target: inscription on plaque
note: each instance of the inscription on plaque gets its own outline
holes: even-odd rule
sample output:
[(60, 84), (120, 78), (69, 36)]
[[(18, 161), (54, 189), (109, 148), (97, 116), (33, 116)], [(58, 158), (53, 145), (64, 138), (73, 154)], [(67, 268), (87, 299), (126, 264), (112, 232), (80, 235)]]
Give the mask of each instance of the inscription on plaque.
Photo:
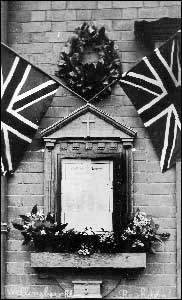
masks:
[(61, 193), (61, 206), (62, 208), (61, 217), (63, 221), (68, 223), (67, 227), (74, 228), (78, 230), (83, 230), (87, 227), (92, 227), (93, 230), (97, 231), (101, 231), (101, 228), (111, 231), (112, 229), (113, 194), (112, 184), (113, 180), (113, 165), (111, 160), (101, 160), (95, 161), (91, 159), (62, 159), (62, 170)]

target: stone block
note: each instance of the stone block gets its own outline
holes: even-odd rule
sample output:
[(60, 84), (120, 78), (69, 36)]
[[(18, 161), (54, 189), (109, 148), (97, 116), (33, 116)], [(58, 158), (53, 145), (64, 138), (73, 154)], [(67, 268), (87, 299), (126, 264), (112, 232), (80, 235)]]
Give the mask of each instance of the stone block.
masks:
[(109, 38), (108, 34), (111, 33), (108, 31), (112, 31), (112, 20), (96, 20), (98, 21), (93, 21), (93, 23), (98, 29), (102, 27), (105, 27), (106, 33), (106, 34)]
[(169, 264), (164, 264), (164, 273), (169, 274), (176, 274), (176, 270), (177, 268), (176, 264), (172, 263), (167, 263)]
[(44, 31), (46, 32), (51, 30), (51, 23), (49, 22), (31, 22), (27, 23), (22, 23), (22, 31), (25, 32), (44, 32)]
[(174, 218), (175, 216), (175, 209), (174, 211), (173, 207), (164, 206), (159, 205), (155, 205), (151, 203), (152, 201), (149, 203), (146, 201), (147, 202), (143, 205), (148, 205), (142, 207), (142, 204), (139, 203), (137, 207), (142, 211), (145, 211), (146, 214), (151, 216), (155, 218), (164, 218), (169, 217)]
[(31, 173), (24, 174), (26, 173), (17, 173), (15, 177), (10, 178), (9, 183), (10, 184), (32, 184), (30, 183), (34, 184), (38, 184), (43, 182), (43, 173), (37, 173), (37, 174), (35, 173), (33, 177)]
[[(160, 6), (181, 6), (181, 1), (160, 1)], [(146, 2), (148, 2), (147, 0)]]
[(15, 195), (17, 194), (22, 195), (20, 194), (26, 195), (30, 195), (43, 194), (43, 184), (9, 184), (8, 187), (8, 191), (9, 195)]
[(17, 22), (19, 23), (24, 22), (22, 23), (30, 22), (31, 20), (31, 12), (27, 11), (19, 11), (13, 12), (15, 11), (9, 11), (8, 14), (9, 22)]
[(159, 1), (144, 1), (144, 7), (158, 7), (159, 5)]
[(41, 43), (39, 42), (44, 43), (46, 42), (47, 44), (47, 41), (45, 37), (45, 32), (38, 32), (34, 33), (29, 33), (30, 35), (30, 42), (33, 43)]
[[(45, 11), (32, 11), (31, 14), (31, 19), (32, 23), (34, 21), (45, 21)], [(25, 22), (24, 20), (23, 22)]]
[(145, 285), (164, 286), (175, 286), (176, 282), (176, 275), (172, 274), (168, 275), (169, 274), (155, 274), (155, 276), (152, 274), (146, 274), (142, 276), (141, 277), (139, 281), (140, 283), (141, 284), (145, 286)]
[(27, 194), (25, 198), (25, 196), (17, 195), (11, 195), (7, 197), (9, 205), (10, 206), (14, 206), (21, 207), (26, 206), (27, 208), (27, 212), (29, 212), (32, 208), (34, 205), (38, 204), (39, 208), (41, 206), (43, 206), (43, 196), (41, 195), (33, 195), (27, 196)]
[(145, 153), (146, 152), (142, 151), (136, 150), (135, 152), (134, 150), (133, 157), (135, 161), (145, 161), (146, 160)]
[(19, 251), (21, 252), (15, 251), (7, 251), (7, 262), (22, 262), (29, 261), (30, 259), (30, 253), (27, 251)]
[(167, 252), (176, 252), (176, 250), (177, 250), (175, 241), (171, 241), (167, 240), (168, 241), (165, 241), (164, 247), (164, 251)]
[(71, 31), (74, 32), (75, 28), (80, 27), (81, 26), (83, 22), (81, 21), (67, 21), (67, 31)]
[(112, 8), (112, 1), (98, 1), (98, 8), (101, 9), (108, 8)]
[(22, 24), (17, 22), (9, 22), (8, 24), (7, 31), (10, 32), (15, 32), (19, 33), (22, 32)]
[(61, 43), (59, 42), (63, 43), (67, 42), (68, 39), (72, 37), (72, 34), (67, 32), (46, 32), (45, 36), (48, 41), (48, 42), (55, 43)]
[(118, 40), (129, 41), (131, 40), (131, 41), (135, 40), (135, 36), (133, 31), (121, 31), (120, 34), (120, 39)]
[(47, 252), (35, 253), (31, 252), (31, 267), (47, 268), (51, 268), (56, 267), (54, 268), (66, 267), (71, 268), (75, 267), (84, 268), (117, 268), (115, 269), (122, 268), (146, 268), (146, 253), (117, 253), (113, 254), (101, 253), (102, 254), (95, 253), (88, 257), (82, 257), (78, 254), (70, 253), (51, 253)]
[(52, 47), (51, 43), (34, 43), (30, 44), (18, 44), (13, 46), (14, 49), (19, 53), (23, 53), (26, 59), (26, 55), (28, 54), (35, 53), (42, 53), (40, 54), (51, 52), (52, 48)]
[(170, 15), (169, 10), (168, 12), (168, 8), (164, 7), (153, 7), (155, 8), (150, 9), (152, 8), (139, 8), (138, 17), (141, 18), (146, 19), (150, 18), (152, 19), (161, 18), (161, 16), (164, 17), (169, 17)]
[(139, 161), (135, 161), (134, 164), (134, 172), (145, 172), (146, 170), (146, 162), (142, 161), (143, 162)]
[(161, 228), (165, 229), (167, 231), (169, 229), (176, 229), (176, 218), (171, 218), (167, 217), (169, 218), (162, 218), (160, 222), (161, 224)]
[(152, 173), (161, 172), (160, 168), (160, 164), (159, 161), (154, 161), (150, 162), (147, 162), (146, 165), (146, 169), (147, 167), (146, 172), (147, 170), (150, 174), (150, 171)]
[(117, 8), (121, 8), (136, 7), (143, 7), (143, 1), (113, 1), (113, 7)]
[(43, 152), (33, 151), (26, 151), (26, 152), (22, 160), (22, 161), (29, 162), (43, 162), (44, 158), (44, 154)]
[(82, 1), (84, 2), (80, 1), (68, 1), (67, 6), (68, 9), (93, 9), (97, 8), (97, 1)]
[(135, 172), (134, 175), (134, 182), (137, 183), (144, 183), (146, 180), (146, 176), (145, 172)]
[(62, 21), (62, 22), (67, 20), (69, 20), (67, 21), (76, 20), (76, 10), (63, 10), (59, 11), (47, 11), (46, 14), (46, 20), (49, 21)]
[(22, 241), (18, 240), (8, 240), (7, 243), (7, 250), (10, 251), (21, 251), (22, 249)]
[(123, 8), (122, 20), (123, 19), (133, 19), (137, 18), (137, 8)]
[(137, 193), (152, 195), (159, 194), (159, 195), (170, 194), (175, 193), (175, 184), (173, 183), (154, 183), (146, 184), (148, 183), (140, 184), (136, 184), (138, 183), (134, 184), (134, 192)]
[(66, 1), (51, 1), (52, 9), (56, 9), (55, 10), (57, 9), (58, 10), (67, 8), (66, 7)]
[[(14, 275), (12, 274), (17, 275), (24, 274), (24, 263), (22, 262), (8, 262), (7, 265), (7, 274)], [(8, 282), (9, 284), (11, 283), (9, 282)]]
[(16, 44), (23, 43), (30, 43), (31, 41), (31, 34), (26, 32), (27, 33), (23, 33), (19, 32), (20, 33), (14, 32), (10, 32), (12, 33), (8, 33), (8, 42), (11, 43), (15, 44), (18, 43)]
[(92, 13), (92, 18), (93, 20), (102, 19), (111, 20), (122, 19), (122, 10), (118, 9), (104, 9), (100, 10), (93, 10)]
[(137, 56), (136, 52), (122, 52), (122, 62), (136, 62), (137, 58)]
[(47, 10), (51, 8), (51, 1), (11, 1), (9, 4), (9, 10), (15, 11), (19, 11), (20, 10), (24, 11), (31, 10), (29, 11), (36, 10)]
[(152, 173), (148, 173), (147, 176), (147, 182), (152, 183), (167, 183), (167, 182), (171, 183), (175, 183), (175, 176), (174, 172), (171, 172), (167, 173), (169, 172), (161, 173), (158, 172), (154, 174)]
[(136, 41), (119, 41), (118, 40), (117, 45), (119, 49), (119, 51), (124, 52), (133, 52), (138, 51), (138, 47)]
[(67, 30), (67, 26), (66, 22), (52, 22), (52, 24), (51, 31), (55, 32), (59, 31), (62, 32), (63, 30), (63, 32)]
[(9, 285), (20, 285), (21, 281), (20, 283), (20, 276), (15, 274), (7, 274), (6, 277), (6, 279)]
[(84, 21), (87, 20), (91, 20), (92, 12), (91, 10), (77, 10), (76, 13), (76, 20), (80, 20)]
[(162, 263), (148, 263), (146, 267), (146, 273), (151, 274), (163, 274), (164, 272), (164, 264)]
[(181, 6), (171, 6), (173, 7), (168, 7), (168, 14), (170, 18), (181, 18)]

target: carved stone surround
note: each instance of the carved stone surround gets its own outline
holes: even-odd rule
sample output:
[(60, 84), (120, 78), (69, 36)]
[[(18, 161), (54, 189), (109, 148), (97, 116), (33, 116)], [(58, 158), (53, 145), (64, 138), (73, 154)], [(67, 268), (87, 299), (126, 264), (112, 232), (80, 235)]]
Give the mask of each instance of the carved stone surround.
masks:
[[(109, 115), (88, 103), (60, 121), (45, 129), (41, 133), (45, 143), (44, 170), (44, 207), (45, 213), (52, 211), (57, 211), (59, 216), (60, 214), (58, 203), (61, 197), (61, 193), (58, 187), (58, 182), (60, 186), (60, 177), (61, 160), (64, 158), (85, 158), (114, 159), (124, 153), (127, 163), (126, 169), (127, 183), (127, 196), (130, 200), (131, 206), (132, 208), (133, 197), (132, 192), (133, 188), (132, 163), (132, 147), (136, 132), (132, 129), (121, 123), (117, 122), (112, 118)], [(83, 280), (72, 281), (73, 287), (74, 285), (72, 298), (102, 298), (100, 288), (102, 282), (100, 281), (87, 279), (88, 271), (85, 270), (86, 273)], [(127, 267), (135, 267), (135, 263), (133, 266), (133, 259), (131, 259), (131, 264), (127, 264)], [(124, 263), (122, 259), (122, 264), (115, 266), (120, 268)], [(38, 265), (31, 264), (33, 266), (41, 267), (39, 262)], [(139, 267), (145, 267), (145, 264), (139, 264)], [(32, 253), (32, 258), (37, 253)], [(52, 259), (52, 253), (50, 253), (50, 258)], [(109, 267), (103, 263), (102, 266)], [(51, 261), (47, 264), (51, 266)], [(69, 266), (73, 268), (74, 264)], [(125, 254), (121, 254), (122, 258)], [(93, 262), (88, 264), (91, 266)], [(73, 260), (69, 259), (70, 263)], [(131, 256), (128, 254), (127, 258)]]
[(117, 122), (110, 116), (94, 106), (88, 103), (72, 113), (61, 121), (57, 122), (44, 130), (41, 133), (45, 143), (44, 170), (45, 179), (44, 186), (44, 205), (45, 213), (51, 211), (59, 211), (55, 199), (60, 196), (57, 191), (58, 174), (58, 170), (60, 167), (60, 160), (63, 158), (106, 158), (104, 159), (115, 157), (120, 153), (124, 153), (127, 158), (128, 193), (128, 197), (130, 197), (132, 203), (132, 151), (131, 151), (136, 132), (129, 127), (121, 123)]

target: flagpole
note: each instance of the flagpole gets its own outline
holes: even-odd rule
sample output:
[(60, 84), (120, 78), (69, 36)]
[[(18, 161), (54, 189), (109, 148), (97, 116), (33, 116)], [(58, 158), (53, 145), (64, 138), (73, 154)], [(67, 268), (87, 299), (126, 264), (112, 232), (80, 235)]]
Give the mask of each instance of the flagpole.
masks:
[(4, 299), (5, 295), (5, 286), (6, 268), (6, 263), (5, 265), (6, 259), (6, 255), (7, 237), (7, 231), (8, 233), (7, 226), (7, 205), (6, 196), (7, 184), (7, 180), (6, 176), (1, 176), (1, 299)]
[(90, 102), (93, 100), (105, 90), (113, 84), (117, 82), (119, 80), (117, 79), (113, 81), (105, 87), (103, 88), (105, 89), (103, 89), (95, 95), (90, 99), (87, 101)]
[[(6, 200), (7, 180), (6, 176), (1, 176), (1, 299), (5, 299), (5, 294), (6, 274), (6, 260), (7, 240), (7, 205), (8, 205)], [(7, 43), (7, 23), (8, 5), (8, 1), (1, 1), (1, 40)]]
[(49, 74), (43, 70), (27, 60), (26, 58), (19, 54), (13, 49), (12, 49), (4, 43), (2, 41), (1, 44), (8, 48), (11, 52), (12, 51), (18, 56), (24, 60), (30, 65), (37, 69), (39, 71), (45, 74), (51, 78), (64, 88), (66, 89), (81, 99), (86, 102), (88, 102), (87, 100), (65, 85), (57, 78), (52, 75)]

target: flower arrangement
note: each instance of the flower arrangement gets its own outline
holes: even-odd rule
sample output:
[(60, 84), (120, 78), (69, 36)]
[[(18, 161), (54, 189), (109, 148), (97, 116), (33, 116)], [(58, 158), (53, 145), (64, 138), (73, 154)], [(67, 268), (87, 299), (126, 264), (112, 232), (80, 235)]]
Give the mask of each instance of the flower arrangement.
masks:
[[(107, 86), (109, 86), (102, 93), (102, 98), (107, 96), (111, 94), (111, 89), (110, 85), (120, 76), (121, 72), (121, 65), (119, 57), (116, 50), (117, 48), (114, 44), (105, 34), (105, 28), (103, 27), (99, 30), (93, 25), (89, 25), (88, 23), (84, 22), (82, 26), (75, 29), (75, 35), (68, 41), (60, 54), (60, 58), (58, 64), (59, 71), (56, 72), (55, 75), (64, 80), (68, 85), (68, 86), (87, 100), (89, 100), (102, 90)], [(98, 56), (98, 61), (84, 64), (82, 62), (84, 53), (86, 49), (92, 49)]]
[(158, 233), (159, 225), (154, 223), (153, 219), (148, 217), (147, 216), (145, 212), (140, 212), (139, 208), (134, 215), (134, 216), (121, 235), (121, 240), (125, 242), (125, 247), (127, 247), (131, 248), (135, 251), (141, 250), (139, 251), (142, 252), (155, 252), (155, 245), (159, 243), (161, 243), (171, 235), (168, 233), (164, 233), (160, 234)]
[(36, 204), (30, 213), (20, 216), (24, 224), (13, 223), (13, 225), (16, 229), (20, 230), (24, 238), (23, 245), (33, 244), (35, 251), (41, 252), (46, 251), (63, 253), (67, 252), (72, 253), (77, 253), (84, 256), (93, 254), (94, 253), (106, 253), (129, 252), (154, 252), (153, 246), (157, 243), (161, 243), (165, 239), (169, 237), (169, 233), (159, 234), (157, 233), (158, 225), (154, 224), (151, 218), (147, 218), (146, 214), (138, 210), (126, 228), (119, 233), (109, 232), (101, 228), (101, 233), (97, 234), (90, 228), (85, 227), (84, 231), (80, 232), (73, 229), (66, 230), (67, 223), (64, 224), (55, 222), (55, 215), (50, 213), (45, 215), (42, 210), (38, 210)]

